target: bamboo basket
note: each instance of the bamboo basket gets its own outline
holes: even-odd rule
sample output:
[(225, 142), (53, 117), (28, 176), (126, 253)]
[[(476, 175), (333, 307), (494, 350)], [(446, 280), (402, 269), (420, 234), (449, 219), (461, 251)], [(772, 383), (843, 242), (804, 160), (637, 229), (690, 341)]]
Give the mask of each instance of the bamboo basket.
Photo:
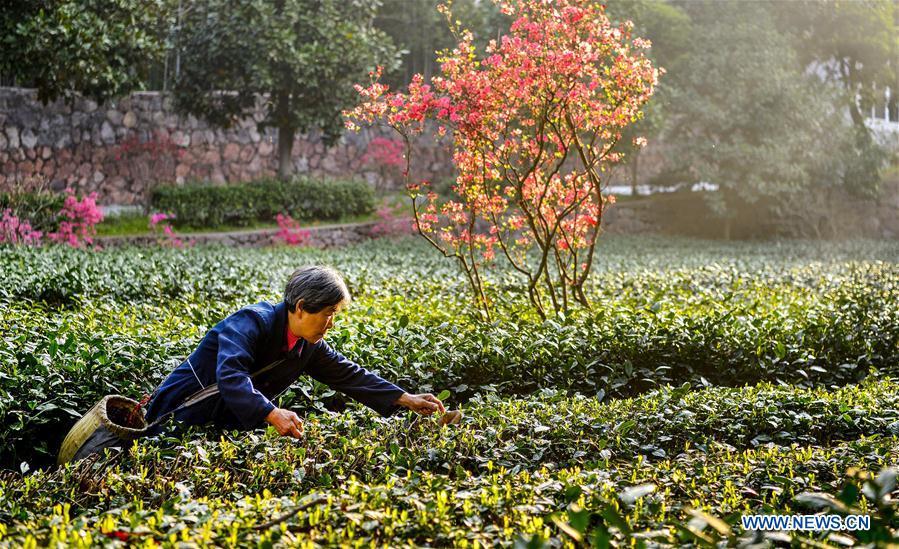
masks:
[[(89, 454), (106, 447), (122, 446), (144, 434), (148, 427), (142, 412), (134, 413), (135, 410), (139, 410), (139, 403), (132, 399), (118, 395), (109, 395), (104, 397), (91, 408), (72, 428), (65, 438), (60, 449), (57, 461), (60, 465), (76, 459), (80, 459), (79, 453)], [(93, 450), (84, 452), (81, 450)]]

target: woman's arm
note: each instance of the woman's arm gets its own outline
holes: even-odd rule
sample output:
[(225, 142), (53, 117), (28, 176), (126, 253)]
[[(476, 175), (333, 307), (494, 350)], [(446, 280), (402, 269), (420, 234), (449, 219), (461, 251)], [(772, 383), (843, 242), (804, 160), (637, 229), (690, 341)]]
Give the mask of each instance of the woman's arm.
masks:
[(388, 417), (400, 409), (401, 405), (398, 401), (407, 394), (403, 389), (358, 365), (332, 349), (323, 340), (317, 350), (317, 354), (311, 357), (305, 371), (313, 378), (339, 391), (369, 407), (384, 417)]

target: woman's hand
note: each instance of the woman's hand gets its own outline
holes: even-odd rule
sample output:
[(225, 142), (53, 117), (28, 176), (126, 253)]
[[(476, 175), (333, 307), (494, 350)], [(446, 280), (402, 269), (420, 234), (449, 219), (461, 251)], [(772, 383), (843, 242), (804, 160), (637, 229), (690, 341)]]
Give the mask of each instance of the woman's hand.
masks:
[(419, 394), (414, 394), (404, 393), (396, 402), (397, 405), (403, 406), (421, 415), (429, 416), (435, 412), (445, 413), (445, 408), (442, 402), (433, 395), (429, 393)]
[(285, 436), (291, 436), (295, 438), (300, 438), (303, 433), (303, 423), (297, 414), (290, 410), (279, 408), (275, 408), (266, 416), (265, 421), (274, 426), (280, 435)]

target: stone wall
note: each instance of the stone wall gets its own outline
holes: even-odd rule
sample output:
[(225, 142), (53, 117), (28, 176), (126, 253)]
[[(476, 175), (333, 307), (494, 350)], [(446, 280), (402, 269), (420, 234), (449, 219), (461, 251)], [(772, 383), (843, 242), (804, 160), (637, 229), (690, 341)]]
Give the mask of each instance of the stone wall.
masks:
[[(207, 180), (217, 184), (251, 180), (276, 174), (277, 168), (276, 130), (257, 131), (257, 123), (263, 116), (261, 110), (229, 129), (217, 129), (191, 116), (180, 116), (173, 112), (170, 98), (159, 92), (134, 93), (128, 97), (101, 105), (81, 98), (68, 105), (60, 101), (45, 106), (37, 101), (34, 89), (0, 88), (0, 190), (35, 176), (43, 177), (56, 191), (71, 187), (82, 193), (98, 192), (101, 204), (136, 204), (144, 200), (148, 189), (157, 182), (182, 182), (190, 180)], [(378, 186), (396, 185), (400, 173), (372, 165), (364, 159), (367, 144), (375, 136), (395, 137), (390, 129), (369, 129), (357, 134), (348, 131), (334, 147), (327, 148), (316, 134), (298, 136), (293, 145), (292, 160), (297, 172), (314, 176), (361, 177)], [(451, 164), (447, 151), (430, 139), (422, 139), (416, 146), (416, 176), (436, 180), (451, 175)]]

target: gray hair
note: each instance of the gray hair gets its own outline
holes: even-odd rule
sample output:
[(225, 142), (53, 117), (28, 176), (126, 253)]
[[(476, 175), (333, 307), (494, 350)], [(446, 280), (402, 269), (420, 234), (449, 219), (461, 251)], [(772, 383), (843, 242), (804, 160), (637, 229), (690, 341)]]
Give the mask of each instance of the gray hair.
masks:
[(350, 301), (351, 297), (346, 285), (340, 274), (334, 268), (323, 266), (307, 266), (294, 271), (291, 275), (285, 289), (284, 300), (289, 310), (294, 312), (298, 301), (303, 300), (303, 310), (312, 313), (316, 313), (327, 307)]

